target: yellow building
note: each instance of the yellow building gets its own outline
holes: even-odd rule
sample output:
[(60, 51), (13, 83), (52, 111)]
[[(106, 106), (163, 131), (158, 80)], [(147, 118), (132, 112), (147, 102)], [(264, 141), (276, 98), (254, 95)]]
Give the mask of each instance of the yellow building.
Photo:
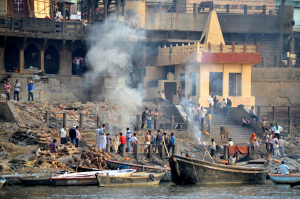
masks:
[[(144, 87), (148, 98), (157, 98), (158, 91), (164, 90), (168, 99), (174, 104), (178, 104), (177, 87), (182, 87), (185, 100), (189, 93), (193, 98), (194, 102), (206, 107), (208, 106), (207, 100), (209, 96), (218, 94), (220, 102), (223, 97), (230, 97), (233, 107), (240, 104), (249, 105), (255, 105), (255, 97), (251, 95), (251, 66), (260, 62), (259, 45), (253, 45), (224, 45), (224, 40), (216, 12), (214, 9), (210, 13), (201, 38), (199, 42), (193, 44), (181, 45), (159, 48), (156, 63), (156, 67), (146, 67), (146, 76), (144, 79)], [(164, 77), (156, 74), (167, 73), (169, 67), (169, 73)]]

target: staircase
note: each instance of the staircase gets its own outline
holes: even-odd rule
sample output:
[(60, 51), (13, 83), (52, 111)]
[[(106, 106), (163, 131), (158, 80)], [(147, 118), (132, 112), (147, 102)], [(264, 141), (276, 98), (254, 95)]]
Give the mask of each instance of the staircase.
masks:
[(221, 141), (220, 131), (220, 127), (225, 127), (229, 128), (230, 132), (229, 138), (231, 138), (235, 145), (247, 145), (249, 144), (249, 140), (254, 130), (250, 128), (249, 129), (245, 128), (245, 129), (241, 126), (241, 122), (238, 124), (232, 121), (227, 117), (222, 114), (212, 114), (211, 128), (211, 132), (210, 134), (217, 144), (226, 142), (223, 140)]

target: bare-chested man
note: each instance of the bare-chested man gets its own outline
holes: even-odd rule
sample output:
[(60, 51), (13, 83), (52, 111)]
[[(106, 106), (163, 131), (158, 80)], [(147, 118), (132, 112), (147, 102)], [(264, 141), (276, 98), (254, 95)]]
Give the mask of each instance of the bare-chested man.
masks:
[(147, 150), (149, 147), (151, 139), (150, 132), (151, 134), (151, 130), (147, 130), (149, 131), (146, 133), (144, 144), (144, 155), (146, 155)]

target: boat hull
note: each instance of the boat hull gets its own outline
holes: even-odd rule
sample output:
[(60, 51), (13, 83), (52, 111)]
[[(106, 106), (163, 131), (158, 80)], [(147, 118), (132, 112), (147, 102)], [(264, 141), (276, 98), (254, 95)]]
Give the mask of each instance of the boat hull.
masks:
[(268, 173), (268, 169), (264, 168), (260, 169), (261, 168), (250, 168), (231, 166), (207, 162), (199, 160), (177, 156), (173, 156), (170, 160), (170, 164), (172, 175), (173, 181), (177, 184), (206, 184), (213, 183), (211, 184), (222, 183), (243, 183), (264, 182)]
[(148, 186), (159, 185), (161, 179), (164, 175), (164, 173), (159, 173), (161, 174), (152, 174), (152, 178), (151, 179), (150, 174), (137, 177), (131, 177), (127, 176), (127, 177), (121, 176), (117, 176), (99, 175), (97, 173), (97, 179), (100, 187), (116, 187), (135, 186)]
[(51, 180), (51, 181), (54, 185), (59, 186), (81, 186), (92, 185), (96, 185), (98, 184), (96, 176), (92, 177), (85, 177), (75, 178), (77, 177), (69, 178), (64, 178), (58, 179), (60, 178), (52, 179)]
[(29, 177), (24, 177), (20, 179), (22, 183), (22, 184), (27, 185), (31, 185), (29, 186), (36, 185), (53, 185), (50, 179), (51, 176), (46, 176), (48, 177), (41, 177), (37, 178)]
[(300, 175), (289, 175), (273, 174), (269, 174), (270, 179), (275, 183), (278, 184), (293, 184), (299, 182), (300, 182)]

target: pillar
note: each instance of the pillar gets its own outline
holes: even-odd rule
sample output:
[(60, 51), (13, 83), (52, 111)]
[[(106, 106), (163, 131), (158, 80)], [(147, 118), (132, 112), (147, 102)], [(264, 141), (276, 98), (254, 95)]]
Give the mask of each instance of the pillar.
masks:
[(225, 66), (225, 63), (223, 66), (223, 72), (224, 70), (223, 75), (223, 96), (229, 96), (229, 68)]
[(66, 18), (66, 6), (64, 2), (62, 8), (62, 13), (61, 13), (63, 16), (64, 21)]
[(247, 14), (247, 5), (244, 5), (244, 14)]
[(119, 19), (119, 17), (121, 9), (120, 10), (121, 4), (121, 0), (117, 0), (117, 19)]
[(65, 113), (63, 113), (63, 125), (67, 125), (67, 114)]
[(108, 0), (103, 0), (104, 8), (104, 20), (107, 20), (108, 8)]
[(277, 120), (276, 115), (276, 106), (273, 106), (273, 121), (276, 121)]
[(229, 6), (231, 5), (227, 4), (226, 7), (226, 14), (229, 14)]
[(139, 131), (141, 127), (141, 123), (140, 122), (141, 116), (139, 115), (136, 116), (137, 122), (136, 121), (137, 125), (137, 131)]
[(139, 147), (139, 144), (136, 144), (135, 149), (134, 147), (135, 155), (136, 160), (138, 160), (139, 154), (139, 149), (138, 151)]
[(288, 133), (291, 134), (292, 122), (292, 117), (291, 106), (288, 106)]
[(46, 111), (45, 116), (45, 123), (49, 123), (49, 113), (50, 112)]
[(106, 153), (110, 153), (110, 144), (106, 144)]
[(159, 145), (159, 152), (162, 160), (164, 160), (165, 154), (164, 144), (160, 144), (162, 145)]
[(100, 116), (101, 115), (97, 114), (97, 124), (96, 128), (99, 128), (101, 124), (100, 121)]
[(79, 128), (83, 128), (83, 115), (84, 114), (80, 113), (80, 119)]
[(22, 74), (24, 73), (24, 48), (20, 48), (19, 53), (19, 73)]
[(41, 49), (39, 55), (39, 61), (41, 72), (44, 72), (45, 71), (44, 66), (44, 57), (45, 49)]
[(64, 44), (59, 51), (59, 74), (71, 75), (72, 73), (72, 52), (68, 50)]
[(224, 145), (224, 155), (223, 159), (226, 161), (228, 161), (228, 145)]
[(125, 158), (126, 156), (126, 144), (123, 144), (125, 145), (121, 145), (123, 146), (122, 151), (122, 157)]
[(262, 66), (264, 69), (265, 65), (265, 57), (262, 57)]
[(5, 73), (5, 66), (4, 63), (5, 65), (4, 60), (5, 62), (4, 58), (5, 48), (4, 47), (0, 47), (0, 74), (3, 73)]
[(150, 160), (152, 158), (153, 150), (152, 152), (153, 145), (151, 143), (148, 147), (149, 152), (149, 156), (148, 156)]

